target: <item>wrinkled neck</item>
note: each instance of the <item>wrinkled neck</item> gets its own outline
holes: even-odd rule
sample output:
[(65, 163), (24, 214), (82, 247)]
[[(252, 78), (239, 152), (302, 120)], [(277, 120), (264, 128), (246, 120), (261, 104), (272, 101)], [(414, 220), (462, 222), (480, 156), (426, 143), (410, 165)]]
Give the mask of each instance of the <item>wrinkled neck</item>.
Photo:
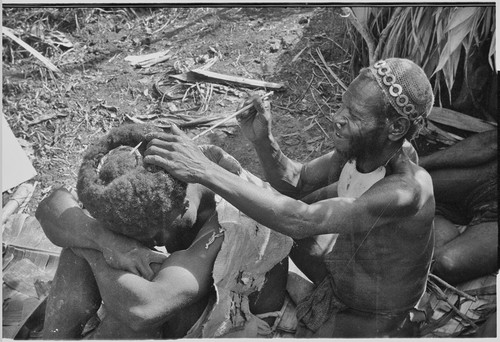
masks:
[(379, 152), (372, 152), (363, 156), (358, 157), (356, 160), (356, 169), (361, 173), (369, 173), (373, 171), (382, 166), (385, 167), (401, 148), (401, 144), (392, 144), (385, 147)]

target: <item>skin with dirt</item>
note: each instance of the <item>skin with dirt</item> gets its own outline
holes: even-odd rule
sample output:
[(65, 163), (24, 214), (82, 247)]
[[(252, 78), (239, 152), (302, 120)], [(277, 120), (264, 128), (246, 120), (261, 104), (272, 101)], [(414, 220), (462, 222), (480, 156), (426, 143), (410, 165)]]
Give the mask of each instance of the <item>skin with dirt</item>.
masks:
[[(53, 53), (51, 59), (65, 74), (54, 76), (32, 56), (4, 38), (3, 91), (3, 108), (8, 123), (22, 143), (38, 173), (35, 179), (38, 183), (27, 210), (31, 214), (44, 196), (60, 185), (74, 187), (82, 155), (90, 142), (133, 117), (149, 123), (149, 118), (167, 117), (196, 106), (202, 109), (181, 112), (192, 119), (213, 115), (229, 115), (236, 111), (248, 93), (266, 90), (230, 86), (227, 93), (213, 92), (210, 98), (202, 92), (190, 92), (184, 99), (171, 101), (155, 97), (153, 86), (159, 81), (167, 87), (176, 83), (168, 74), (178, 74), (200, 66), (208, 59), (218, 58), (209, 71), (235, 76), (285, 84), (285, 91), (277, 92), (270, 98), (273, 112), (273, 131), (285, 154), (299, 161), (310, 160), (334, 148), (330, 138), (331, 114), (338, 108), (343, 90), (328, 73), (317, 54), (318, 47), (330, 67), (347, 85), (351, 80), (347, 23), (336, 7), (226, 7), (218, 8), (108, 9), (35, 9), (41, 23), (59, 30), (73, 44), (73, 48), (64, 50), (30, 42), (34, 46)], [(243, 138), (233, 119), (232, 126), (218, 128), (197, 140), (201, 144), (208, 143), (218, 145), (236, 157), (245, 168), (258, 175), (262, 175), (256, 155), (251, 144)], [(173, 55), (169, 60), (147, 68), (135, 68), (124, 59), (130, 55), (143, 55), (168, 49)], [(14, 25), (25, 9), (10, 9), (9, 16), (4, 16), (4, 26)], [(207, 126), (186, 130), (191, 137), (199, 133)]]

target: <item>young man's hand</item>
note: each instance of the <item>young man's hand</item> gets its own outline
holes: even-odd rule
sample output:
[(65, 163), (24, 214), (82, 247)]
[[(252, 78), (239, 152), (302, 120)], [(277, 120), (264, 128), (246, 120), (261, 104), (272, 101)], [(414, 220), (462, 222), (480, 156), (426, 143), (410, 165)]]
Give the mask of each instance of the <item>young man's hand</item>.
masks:
[(36, 216), (48, 238), (55, 244), (62, 247), (88, 249), (94, 250), (102, 253), (107, 263), (114, 268), (128, 271), (141, 276), (150, 280), (154, 275), (151, 265), (153, 263), (162, 263), (168, 256), (162, 253), (151, 250), (135, 240), (113, 232), (103, 227), (98, 221), (84, 213), (75, 197), (65, 189), (57, 189), (40, 203), (36, 212)]
[(102, 246), (102, 252), (105, 260), (108, 265), (114, 268), (130, 272), (140, 276), (148, 280), (153, 280), (155, 273), (151, 265), (155, 263), (161, 264), (168, 258), (168, 254), (152, 250), (148, 248), (136, 240), (121, 235), (115, 234), (114, 238), (108, 240), (107, 246)]

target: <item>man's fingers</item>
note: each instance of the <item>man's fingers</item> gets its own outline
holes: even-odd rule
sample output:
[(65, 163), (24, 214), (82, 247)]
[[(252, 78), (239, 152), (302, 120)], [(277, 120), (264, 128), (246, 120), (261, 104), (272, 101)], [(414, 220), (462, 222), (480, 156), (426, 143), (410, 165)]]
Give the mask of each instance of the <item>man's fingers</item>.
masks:
[(265, 101), (260, 98), (256, 98), (253, 103), (255, 108), (259, 113), (263, 114), (269, 106), (269, 101)]
[(168, 163), (165, 159), (160, 156), (156, 155), (146, 155), (143, 160), (145, 164), (150, 164), (166, 169), (168, 169)]
[(148, 280), (152, 280), (154, 278), (155, 274), (153, 269), (151, 265), (153, 263), (162, 264), (168, 257), (168, 255), (164, 253), (156, 251), (148, 251), (147, 258), (141, 258), (139, 268), (141, 273), (144, 278)]
[(164, 150), (169, 151), (173, 151), (174, 149), (173, 143), (157, 139), (152, 139), (148, 144), (146, 148), (145, 155), (153, 153), (155, 153), (151, 151), (159, 152)]
[(128, 272), (132, 273), (139, 276), (142, 276), (140, 271), (139, 270), (134, 264), (131, 264), (126, 267), (124, 267), (124, 270)]
[(154, 139), (166, 140), (167, 141), (173, 138), (173, 135), (168, 133), (162, 132), (149, 132), (151, 133), (147, 133), (145, 137), (145, 140), (149, 142), (150, 141)]
[(192, 139), (188, 137), (176, 124), (172, 124), (171, 128), (171, 132), (174, 134), (184, 138), (190, 139), (190, 140)]
[(154, 277), (154, 273), (149, 264), (143, 263), (142, 260), (138, 266), (138, 269), (140, 273), (141, 274), (139, 275), (148, 280), (150, 280)]
[(149, 263), (162, 263), (167, 259), (169, 255), (161, 252), (152, 251), (151, 255), (150, 253)]

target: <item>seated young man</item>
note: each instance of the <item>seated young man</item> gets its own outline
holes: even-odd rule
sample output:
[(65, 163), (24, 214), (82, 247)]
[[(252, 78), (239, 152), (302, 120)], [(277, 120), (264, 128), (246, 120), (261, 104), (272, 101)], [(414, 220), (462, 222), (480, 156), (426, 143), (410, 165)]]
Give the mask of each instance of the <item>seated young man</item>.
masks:
[[(107, 186), (117, 179), (125, 184), (119, 190), (131, 185), (136, 194), (151, 191), (152, 200), (161, 201), (161, 194), (151, 188), (145, 190), (141, 188), (146, 182), (139, 176), (130, 177), (129, 170), (121, 175), (104, 163), (100, 166), (94, 160), (94, 172), (112, 177), (105, 181), (84, 177), (85, 172), (91, 172), (92, 168), (82, 168), (79, 179), (79, 191), (82, 200), (97, 215), (112, 215), (98, 220), (85, 214), (74, 197), (66, 190), (57, 190), (41, 202), (36, 214), (46, 234), (53, 243), (64, 247), (48, 301), (43, 339), (79, 339), (86, 323), (96, 312), (102, 303), (105, 313), (102, 321), (90, 337), (98, 339), (173, 338), (183, 337), (199, 317), (199, 323), (189, 332), (191, 336), (241, 336), (246, 337), (271, 336), (284, 302), (287, 268), (286, 262), (282, 262), (291, 247), (291, 240), (253, 222), (223, 200), (215, 201), (213, 193), (198, 185), (188, 185), (184, 194), (178, 190), (165, 217), (142, 217), (145, 222), (159, 221), (164, 225), (151, 225), (134, 229), (134, 221), (147, 213), (154, 215), (150, 198), (142, 198), (142, 202), (151, 209), (137, 208), (140, 215), (128, 214), (137, 199), (127, 197), (131, 192), (110, 191), (102, 185), (108, 182)], [(253, 177), (241, 169), (236, 161), (219, 149), (212, 147), (205, 152), (212, 160), (249, 180)], [(105, 149), (110, 150), (121, 144), (117, 136), (126, 136), (129, 143), (131, 129), (126, 127), (111, 132), (100, 144), (109, 144)], [(149, 249), (154, 245), (167, 247), (172, 254), (167, 256)], [(127, 153), (108, 158), (118, 164), (134, 155)], [(240, 225), (245, 234), (226, 234), (227, 228)], [(107, 210), (120, 202), (125, 208), (116, 208), (117, 216)], [(213, 300), (212, 285), (217, 292), (218, 301)], [(276, 254), (277, 245), (285, 247)], [(98, 202), (110, 194), (114, 194), (111, 198)], [(164, 189), (162, 184), (155, 184), (156, 188)], [(92, 194), (94, 198), (93, 203), (87, 196)], [(94, 155), (105, 155), (94, 150)], [(116, 224), (120, 218), (124, 224)], [(258, 318), (261, 313), (267, 318)]]
[[(419, 163), (431, 174), (436, 200), (435, 230), (436, 234), (435, 247), (435, 261), (433, 267), (433, 273), (450, 283), (456, 284), (498, 271), (498, 190), (497, 186), (498, 172), (498, 161), (497, 131), (493, 130), (476, 134), (448, 148), (421, 158)], [(456, 225), (467, 226), (461, 233)]]

